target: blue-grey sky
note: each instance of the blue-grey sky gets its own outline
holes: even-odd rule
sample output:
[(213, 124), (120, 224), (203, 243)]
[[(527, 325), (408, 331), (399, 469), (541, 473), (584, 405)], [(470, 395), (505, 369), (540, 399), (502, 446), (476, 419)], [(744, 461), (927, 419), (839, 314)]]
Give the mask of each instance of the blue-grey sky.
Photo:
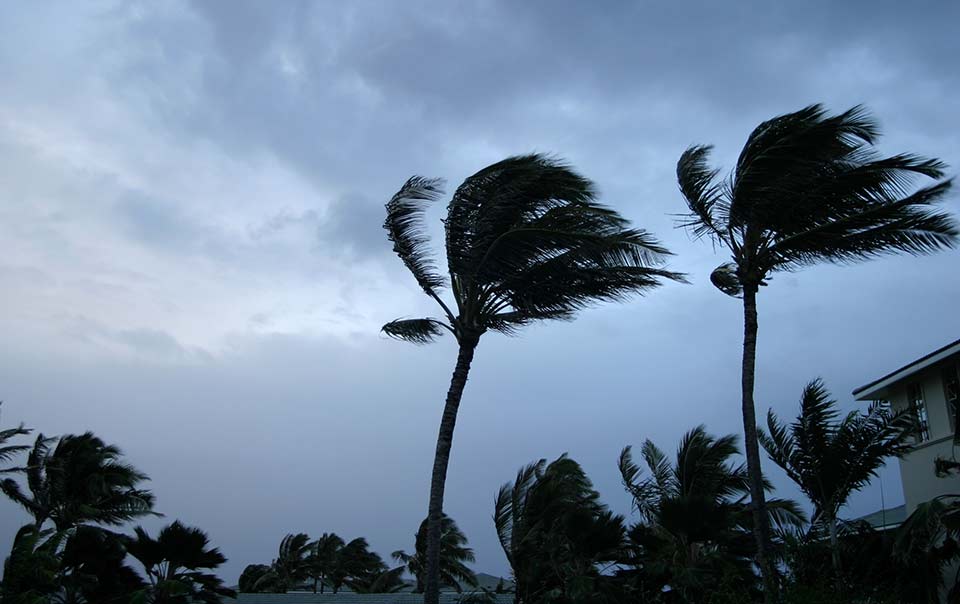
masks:
[[(444, 177), (452, 184), (506, 155), (535, 151), (556, 152), (596, 182), (604, 201), (659, 237), (676, 253), (670, 267), (690, 273), (692, 285), (670, 284), (632, 303), (587, 310), (575, 323), (534, 325), (517, 338), (488, 335), (482, 341), (462, 404), (447, 484), (446, 507), (476, 547), (478, 570), (507, 573), (491, 521), (495, 490), (526, 462), (567, 452), (582, 463), (611, 507), (630, 513), (615, 465), (621, 447), (651, 438), (670, 451), (685, 431), (702, 422), (714, 433), (739, 433), (740, 305), (712, 288), (707, 275), (725, 257), (673, 227), (682, 203), (673, 178), (676, 159), (692, 143), (715, 143), (715, 161), (729, 167), (750, 130), (761, 120), (819, 101), (836, 111), (863, 102), (882, 120), (884, 152), (914, 151), (960, 166), (959, 4), (952, 2), (655, 3), (651, 2), (210, 2), (65, 2), (7, 4), (0, 18), (0, 333), (0, 387), (4, 426), (22, 421), (48, 435), (94, 430), (151, 476), (159, 510), (167, 517), (203, 527), (230, 560), (221, 574), (232, 583), (247, 563), (269, 562), (287, 531), (365, 536), (380, 554), (410, 547), (425, 510), (437, 424), (456, 350), (450, 341), (419, 348), (385, 339), (377, 331), (386, 320), (434, 311), (395, 257), (381, 228), (383, 204), (410, 174)], [(757, 405), (792, 417), (803, 384), (818, 375), (849, 409), (852, 389), (959, 336), (957, 251), (921, 258), (901, 257), (777, 276), (761, 294)], [(25, 515), (6, 500), (0, 502), (0, 550), (5, 551)], [(880, 507), (880, 484), (852, 498), (849, 516)], [(887, 505), (902, 501), (897, 470), (882, 474)], [(767, 470), (783, 495), (801, 497), (771, 463)], [(429, 217), (440, 234), (441, 203)], [(960, 212), (956, 194), (946, 204)]]

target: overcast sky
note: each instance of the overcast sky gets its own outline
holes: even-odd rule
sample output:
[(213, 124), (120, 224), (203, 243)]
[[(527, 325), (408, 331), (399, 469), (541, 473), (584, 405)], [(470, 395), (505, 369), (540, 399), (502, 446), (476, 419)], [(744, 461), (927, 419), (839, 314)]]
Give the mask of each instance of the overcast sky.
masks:
[[(21, 421), (49, 435), (94, 430), (149, 475), (163, 519), (144, 523), (154, 529), (175, 518), (204, 528), (229, 559), (221, 574), (232, 584), (247, 563), (269, 562), (285, 532), (365, 536), (380, 554), (413, 546), (413, 534), (425, 513), (436, 430), (456, 351), (450, 339), (426, 348), (395, 342), (377, 334), (384, 321), (434, 312), (395, 256), (381, 228), (384, 203), (412, 173), (445, 178), (452, 187), (478, 169), (513, 153), (556, 152), (597, 183), (603, 200), (660, 237), (675, 254), (670, 267), (691, 274), (691, 285), (670, 284), (633, 303), (589, 309), (574, 323), (534, 325), (515, 338), (489, 334), (481, 343), (460, 411), (444, 505), (476, 548), (478, 571), (508, 573), (491, 521), (494, 494), (523, 464), (566, 452), (581, 462), (610, 506), (630, 512), (615, 465), (620, 448), (650, 438), (671, 452), (684, 432), (703, 422), (712, 433), (739, 433), (740, 304), (711, 287), (708, 273), (726, 258), (673, 226), (683, 206), (674, 178), (675, 160), (692, 143), (716, 143), (715, 161), (728, 167), (757, 122), (817, 101), (836, 111), (864, 102), (882, 122), (884, 152), (915, 151), (960, 166), (959, 4), (952, 2), (804, 2), (789, 10), (769, 2), (714, 3), (428, 2), (7, 3), (0, 17), (0, 327), (0, 386), (4, 427)], [(960, 336), (959, 251), (921, 258), (901, 257), (777, 276), (759, 298), (758, 410), (793, 416), (803, 384), (819, 375), (848, 409), (852, 389)], [(0, 503), (0, 552), (28, 517), (4, 499)], [(853, 517), (881, 507), (880, 483), (853, 498), (846, 514)], [(897, 470), (890, 467), (881, 480), (887, 506), (903, 502)], [(803, 498), (769, 462), (765, 468), (783, 495)], [(439, 235), (442, 204), (429, 217)], [(946, 204), (960, 211), (956, 194)]]

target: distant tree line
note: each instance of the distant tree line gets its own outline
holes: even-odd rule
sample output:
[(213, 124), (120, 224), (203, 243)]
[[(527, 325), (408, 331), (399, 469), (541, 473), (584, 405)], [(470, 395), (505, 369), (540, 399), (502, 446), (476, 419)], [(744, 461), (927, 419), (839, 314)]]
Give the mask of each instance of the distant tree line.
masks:
[[(240, 577), (239, 588), (241, 592), (285, 593), (292, 590), (324, 593), (327, 588), (334, 594), (345, 587), (355, 593), (393, 593), (409, 588), (403, 577), (406, 571), (415, 577), (414, 592), (422, 593), (425, 571), (426, 535), (426, 520), (416, 533), (414, 550), (412, 554), (401, 550), (393, 552), (392, 557), (401, 564), (390, 569), (379, 555), (370, 551), (367, 541), (362, 537), (346, 542), (334, 533), (325, 533), (313, 542), (306, 533), (288, 534), (281, 540), (277, 557), (269, 564), (252, 564), (247, 566)], [(445, 515), (443, 519), (441, 541), (441, 574), (444, 585), (459, 592), (478, 586), (475, 574), (465, 563), (474, 561), (473, 551), (467, 545), (467, 538), (452, 519)]]

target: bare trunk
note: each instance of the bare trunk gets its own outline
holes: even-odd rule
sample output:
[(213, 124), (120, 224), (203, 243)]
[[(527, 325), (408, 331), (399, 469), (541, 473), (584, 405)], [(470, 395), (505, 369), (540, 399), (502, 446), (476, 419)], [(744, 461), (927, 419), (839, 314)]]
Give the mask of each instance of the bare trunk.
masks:
[(424, 591), (424, 604), (439, 604), (439, 564), (440, 536), (444, 491), (450, 452), (458, 410), (477, 342), (476, 338), (461, 337), (457, 362), (452, 377), (440, 425), (432, 474), (427, 527), (427, 546), (426, 577)]
[(836, 514), (831, 514), (829, 518), (829, 526), (832, 562), (836, 583), (837, 589), (840, 590), (842, 585), (841, 575), (842, 571), (837, 531), (837, 521)]
[(757, 563), (760, 569), (764, 588), (764, 601), (768, 604), (779, 602), (778, 586), (771, 559), (770, 534), (761, 467), (754, 400), (755, 367), (756, 361), (756, 346), (758, 327), (756, 303), (757, 285), (747, 285), (744, 289), (743, 299), (744, 309), (744, 334), (742, 368), (742, 411), (746, 453), (755, 539), (757, 548)]

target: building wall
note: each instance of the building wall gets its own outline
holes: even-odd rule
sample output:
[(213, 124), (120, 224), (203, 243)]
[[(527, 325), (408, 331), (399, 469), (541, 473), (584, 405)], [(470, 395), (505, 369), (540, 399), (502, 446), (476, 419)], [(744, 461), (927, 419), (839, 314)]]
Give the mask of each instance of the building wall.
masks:
[[(908, 403), (908, 385), (919, 382), (922, 386), (930, 434), (930, 440), (919, 444), (915, 450), (899, 461), (907, 515), (912, 513), (918, 504), (928, 501), (934, 497), (949, 493), (960, 494), (960, 474), (941, 478), (935, 475), (934, 462), (937, 457), (960, 460), (960, 446), (955, 450), (953, 444), (953, 428), (947, 404), (942, 375), (942, 364), (928, 369), (897, 384), (891, 389), (890, 402), (895, 409), (905, 409)], [(959, 358), (955, 357), (950, 362), (956, 364)]]

